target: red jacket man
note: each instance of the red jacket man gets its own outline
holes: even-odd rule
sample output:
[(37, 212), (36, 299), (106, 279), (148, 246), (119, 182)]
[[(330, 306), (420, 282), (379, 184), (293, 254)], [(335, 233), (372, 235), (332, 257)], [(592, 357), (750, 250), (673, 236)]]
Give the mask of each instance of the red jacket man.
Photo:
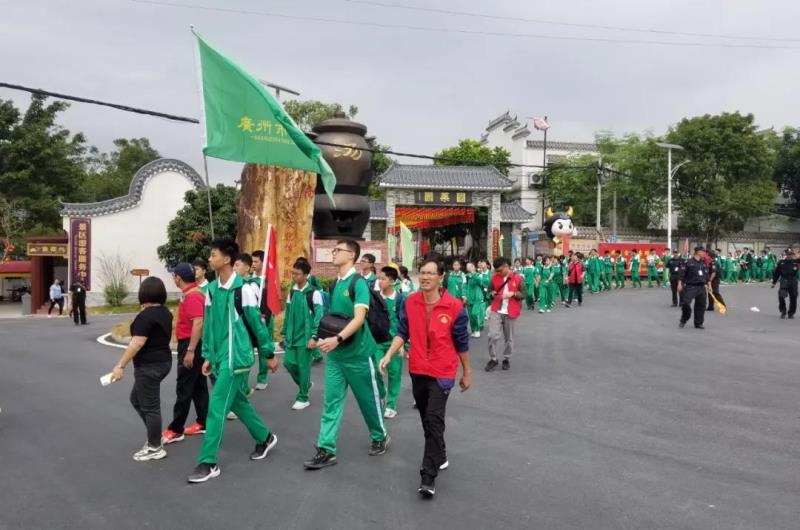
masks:
[[(513, 270), (509, 270), (507, 284), (504, 286), (507, 277), (502, 274), (497, 272), (493, 275), (490, 282), (490, 290), (495, 294), (491, 306), (491, 312), (500, 312), (504, 301), (503, 294), (506, 290), (511, 293), (523, 292), (522, 285), (524, 280), (523, 277), (513, 272)], [(521, 314), (521, 297), (513, 296), (508, 299), (507, 313), (510, 318), (515, 319)]]
[(488, 372), (492, 371), (499, 365), (498, 354), (503, 355), (502, 370), (509, 370), (514, 341), (514, 324), (521, 311), (521, 301), (525, 295), (522, 288), (523, 277), (513, 272), (507, 259), (499, 256), (493, 263), (495, 272), (490, 282), (490, 289), (493, 294), (489, 317), (489, 351), (490, 359), (484, 369)]
[(568, 269), (568, 284), (583, 284), (583, 265), (581, 261), (577, 260), (570, 263)]

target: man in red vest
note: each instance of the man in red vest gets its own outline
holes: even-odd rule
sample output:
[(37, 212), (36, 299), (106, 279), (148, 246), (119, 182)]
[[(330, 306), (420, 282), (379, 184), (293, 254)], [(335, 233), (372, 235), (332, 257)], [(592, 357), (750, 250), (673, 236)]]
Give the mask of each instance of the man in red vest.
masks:
[(521, 311), (521, 301), (525, 296), (524, 282), (523, 277), (515, 273), (505, 257), (497, 257), (493, 263), (495, 272), (491, 279), (489, 288), (492, 294), (489, 319), (489, 349), (490, 359), (485, 368), (487, 372), (493, 371), (498, 365), (498, 353), (503, 352), (502, 370), (510, 370), (510, 360), (513, 350), (514, 324)]
[(420, 290), (409, 295), (399, 307), (397, 335), (379, 364), (380, 373), (385, 374), (392, 357), (410, 340), (410, 347), (408, 364), (412, 382), (412, 391), (421, 419), (425, 440), (424, 454), (420, 471), (422, 481), (417, 492), (430, 499), (435, 493), (435, 479), (440, 471), (450, 466), (446, 456), (444, 439), (445, 423), (445, 410), (448, 396), (455, 383), (459, 362), (462, 366), (462, 377), (458, 383), (463, 392), (471, 386), (471, 371), (469, 359), (469, 332), (468, 317), (462, 301), (449, 294), (447, 290), (440, 287), (444, 274), (444, 263), (429, 259), (419, 268)]

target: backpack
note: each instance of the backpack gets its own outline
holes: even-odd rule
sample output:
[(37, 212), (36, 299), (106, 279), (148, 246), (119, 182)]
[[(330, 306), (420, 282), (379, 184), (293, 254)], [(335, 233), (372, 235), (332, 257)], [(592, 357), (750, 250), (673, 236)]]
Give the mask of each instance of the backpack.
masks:
[[(387, 306), (380, 293), (369, 287), (369, 282), (366, 282), (368, 286), (368, 290), (370, 298), (370, 306), (367, 315), (366, 322), (376, 342), (380, 344), (392, 340), (393, 337), (389, 334), (390, 324), (390, 320)], [(353, 301), (353, 295), (357, 281), (363, 278), (357, 273), (353, 275), (348, 292), (348, 297)], [(334, 283), (331, 292), (335, 290), (338, 279)]]

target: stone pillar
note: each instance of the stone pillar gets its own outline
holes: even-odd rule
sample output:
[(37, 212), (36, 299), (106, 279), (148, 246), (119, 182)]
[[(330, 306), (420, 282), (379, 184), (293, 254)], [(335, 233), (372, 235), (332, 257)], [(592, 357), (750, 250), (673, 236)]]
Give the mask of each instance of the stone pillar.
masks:
[(386, 195), (386, 210), (387, 214), (386, 227), (387, 242), (388, 240), (389, 231), (393, 230), (396, 224), (396, 217), (395, 213), (397, 201), (397, 194), (396, 190), (392, 189), (388, 189)]

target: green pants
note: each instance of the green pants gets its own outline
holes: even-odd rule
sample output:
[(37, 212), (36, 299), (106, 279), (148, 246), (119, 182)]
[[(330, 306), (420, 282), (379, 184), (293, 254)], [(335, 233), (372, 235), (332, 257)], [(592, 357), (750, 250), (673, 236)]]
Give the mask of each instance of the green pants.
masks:
[(624, 288), (625, 284), (625, 276), (624, 271), (620, 271), (622, 272), (617, 272), (615, 276), (615, 286), (618, 288)]
[(335, 454), (337, 437), (345, 405), (348, 387), (352, 388), (353, 393), (369, 431), (371, 441), (383, 441), (386, 437), (375, 367), (372, 356), (358, 358), (340, 359), (336, 356), (335, 351), (327, 356), (325, 368), (325, 378), (324, 401), (320, 431), (317, 443), (317, 447)]
[(647, 269), (647, 277), (648, 287), (652, 289), (652, 281), (655, 280), (658, 284), (659, 280), (658, 272), (656, 267), (648, 266)]
[(562, 281), (562, 282), (556, 282), (556, 291), (562, 302), (567, 301), (567, 297), (568, 293), (567, 285)]
[(603, 278), (603, 286), (604, 290), (611, 290), (611, 285), (612, 271), (608, 270), (607, 269), (604, 273)]
[(535, 302), (539, 302), (540, 298), (540, 289), (539, 285), (534, 285), (533, 290), (534, 300)]
[(250, 434), (257, 443), (263, 443), (269, 436), (270, 432), (259, 417), (243, 391), (246, 386), (249, 372), (233, 373), (227, 369), (223, 369), (217, 376), (209, 401), (208, 413), (206, 423), (206, 431), (198, 458), (198, 462), (212, 464), (217, 463), (217, 456), (224, 429), (226, 416), (229, 411), (233, 411), (245, 426)]
[(483, 329), (485, 321), (485, 306), (483, 302), (476, 302), (478, 303), (468, 304), (468, 307), (467, 307), (470, 325), (470, 330), (473, 332), (479, 332)]
[(631, 270), (631, 277), (632, 287), (635, 287), (638, 283), (638, 285), (641, 289), (642, 285), (641, 278), (639, 270)]
[[(403, 357), (399, 354), (395, 354), (387, 367), (386, 396), (386, 408), (396, 410), (397, 406), (397, 401), (400, 394), (403, 369)], [(391, 345), (391, 341), (390, 342), (379, 345), (381, 357), (385, 355)], [(382, 379), (382, 375), (378, 374), (378, 377)]]
[(552, 287), (550, 282), (542, 282), (540, 285), (540, 310), (547, 310), (552, 308), (552, 302), (553, 304), (552, 296), (553, 292), (551, 287)]
[(536, 288), (535, 284), (533, 285), (527, 286), (526, 291), (526, 296), (525, 300), (527, 309), (533, 309), (535, 305), (536, 299)]
[(596, 293), (599, 291), (600, 287), (600, 281), (599, 274), (596, 272), (592, 272), (590, 278), (590, 288), (592, 293)]
[(295, 346), (290, 346), (286, 345), (284, 359), (284, 364), (294, 382), (298, 385), (299, 389), (296, 396), (296, 401), (301, 402), (309, 402), (309, 392), (311, 381), (311, 364), (313, 352), (305, 347), (305, 345)]
[(267, 381), (269, 371), (267, 363), (267, 358), (257, 353), (259, 369), (257, 376), (257, 383), (261, 384), (265, 384)]

